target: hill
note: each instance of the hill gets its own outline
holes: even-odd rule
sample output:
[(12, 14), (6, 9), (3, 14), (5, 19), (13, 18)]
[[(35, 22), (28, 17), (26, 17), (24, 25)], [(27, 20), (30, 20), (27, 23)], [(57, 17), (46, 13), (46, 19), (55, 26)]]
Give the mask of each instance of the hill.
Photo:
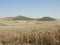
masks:
[(56, 20), (56, 19), (49, 17), (42, 17), (44, 18), (40, 18), (36, 20), (43, 21), (52, 21)]
[(18, 16), (14, 17), (8, 17), (4, 19), (13, 20), (33, 20), (33, 19), (28, 17), (22, 16)]
[(23, 16), (19, 16), (21, 15), (14, 17), (7, 17), (4, 19), (11, 20), (33, 20), (44, 21), (52, 21), (56, 20), (56, 19), (49, 17), (44, 17), (36, 19)]

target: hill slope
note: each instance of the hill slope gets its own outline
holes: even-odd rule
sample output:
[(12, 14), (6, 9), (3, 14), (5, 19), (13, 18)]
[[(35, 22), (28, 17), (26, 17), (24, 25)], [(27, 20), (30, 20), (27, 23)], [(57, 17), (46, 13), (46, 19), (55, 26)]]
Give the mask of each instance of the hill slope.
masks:
[(33, 19), (28, 17), (22, 16), (18, 16), (14, 17), (8, 17), (4, 19), (13, 20), (33, 20)]
[(56, 20), (56, 19), (49, 17), (42, 17), (44, 18), (40, 18), (36, 20), (43, 21), (52, 21)]
[(50, 17), (46, 17), (35, 19), (23, 16), (18, 16), (14, 17), (8, 17), (4, 19), (11, 20), (33, 20), (44, 21), (53, 21), (57, 19), (55, 19)]

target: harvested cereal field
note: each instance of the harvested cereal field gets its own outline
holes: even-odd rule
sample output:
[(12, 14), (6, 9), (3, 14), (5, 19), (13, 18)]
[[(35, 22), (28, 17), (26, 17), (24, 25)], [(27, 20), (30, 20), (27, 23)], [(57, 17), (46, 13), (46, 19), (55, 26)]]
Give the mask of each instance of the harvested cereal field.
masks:
[(56, 21), (35, 21), (37, 20), (28, 21), (24, 20), (26, 21), (20, 20), (22, 21), (1, 21), (0, 24), (0, 45), (60, 45), (60, 21), (54, 20)]

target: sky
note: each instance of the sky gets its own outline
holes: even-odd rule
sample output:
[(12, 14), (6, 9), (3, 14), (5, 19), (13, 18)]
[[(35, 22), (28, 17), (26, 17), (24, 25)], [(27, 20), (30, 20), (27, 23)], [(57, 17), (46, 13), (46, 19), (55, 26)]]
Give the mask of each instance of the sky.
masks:
[(33, 18), (38, 18), (45, 17), (46, 16), (55, 18), (60, 19), (60, 0), (0, 0), (0, 15), (1, 19), (3, 17), (9, 17), (16, 16), (20, 15)]

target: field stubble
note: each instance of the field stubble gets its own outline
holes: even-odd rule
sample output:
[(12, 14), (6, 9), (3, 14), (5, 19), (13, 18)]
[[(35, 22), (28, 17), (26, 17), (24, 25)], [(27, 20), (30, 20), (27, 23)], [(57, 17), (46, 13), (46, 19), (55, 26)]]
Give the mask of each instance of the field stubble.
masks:
[(5, 22), (0, 22), (0, 45), (60, 45), (60, 21), (3, 21)]

